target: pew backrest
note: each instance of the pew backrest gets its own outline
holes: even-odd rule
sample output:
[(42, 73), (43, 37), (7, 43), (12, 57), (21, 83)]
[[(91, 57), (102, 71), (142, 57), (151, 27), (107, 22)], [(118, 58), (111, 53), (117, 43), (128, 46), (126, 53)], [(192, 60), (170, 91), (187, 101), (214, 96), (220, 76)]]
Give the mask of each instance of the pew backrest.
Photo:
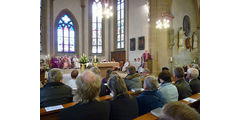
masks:
[[(198, 94), (195, 94), (189, 97), (190, 98), (197, 100), (193, 102), (192, 102), (185, 101), (184, 99), (182, 100), (179, 101), (181, 102), (191, 106), (192, 107), (196, 109), (197, 109), (198, 113), (200, 111), (198, 111), (200, 107), (200, 93), (196, 93)], [(158, 118), (157, 117), (153, 115), (149, 112), (150, 113), (147, 113), (136, 118), (133, 120), (158, 120)]]
[[(59, 120), (60, 116), (59, 114), (61, 109), (50, 111), (46, 111), (45, 108), (40, 108), (40, 119), (43, 120)], [(111, 95), (107, 95), (105, 96), (99, 97), (99, 101), (107, 101), (112, 99), (112, 96)], [(72, 103), (63, 104), (63, 106), (62, 104), (63, 108), (67, 108), (72, 106), (76, 104), (76, 102), (70, 102)], [(141, 92), (142, 91), (132, 92), (133, 91), (128, 91), (129, 94), (135, 96), (139, 95)]]

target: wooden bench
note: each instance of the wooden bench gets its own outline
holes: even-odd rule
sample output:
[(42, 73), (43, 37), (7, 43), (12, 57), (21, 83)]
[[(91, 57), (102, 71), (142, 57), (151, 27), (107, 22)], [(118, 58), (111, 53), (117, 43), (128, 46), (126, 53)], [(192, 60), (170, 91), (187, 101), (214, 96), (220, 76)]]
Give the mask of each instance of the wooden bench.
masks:
[[(59, 120), (60, 118), (59, 113), (61, 109), (47, 112), (45, 109), (46, 108), (40, 108), (40, 119), (43, 120)], [(99, 100), (102, 101), (106, 101), (112, 99), (112, 96), (108, 95), (100, 97), (99, 96)], [(72, 106), (78, 103), (74, 102), (70, 102), (72, 103), (63, 104), (62, 106), (65, 108), (71, 107)], [(141, 92), (141, 91), (136, 92), (128, 91), (129, 94), (135, 96), (139, 95)]]
[[(181, 100), (179, 101), (188, 105), (189, 105), (194, 108), (199, 112), (198, 110), (200, 110), (200, 93), (196, 93), (198, 94), (195, 94), (189, 97), (194, 99), (198, 100), (192, 103), (186, 102), (188, 101)], [(133, 120), (158, 120), (158, 118), (157, 117), (153, 115), (149, 112), (150, 113), (147, 113), (136, 118)]]

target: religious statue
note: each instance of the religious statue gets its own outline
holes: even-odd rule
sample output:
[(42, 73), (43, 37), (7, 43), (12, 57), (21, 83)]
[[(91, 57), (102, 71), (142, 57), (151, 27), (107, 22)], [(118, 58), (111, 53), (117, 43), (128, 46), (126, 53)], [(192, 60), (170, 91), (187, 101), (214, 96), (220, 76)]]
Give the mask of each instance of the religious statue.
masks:
[(181, 26), (178, 32), (178, 48), (179, 48), (183, 47), (184, 49), (183, 43), (184, 41), (184, 32), (182, 27)]
[(148, 68), (151, 72), (152, 70), (152, 57), (150, 53), (149, 54), (148, 50), (145, 50), (145, 53), (142, 54), (141, 59), (141, 66), (143, 66), (143, 68)]
[(72, 60), (73, 62), (74, 68), (80, 68), (80, 66), (79, 59), (75, 56), (74, 55)]

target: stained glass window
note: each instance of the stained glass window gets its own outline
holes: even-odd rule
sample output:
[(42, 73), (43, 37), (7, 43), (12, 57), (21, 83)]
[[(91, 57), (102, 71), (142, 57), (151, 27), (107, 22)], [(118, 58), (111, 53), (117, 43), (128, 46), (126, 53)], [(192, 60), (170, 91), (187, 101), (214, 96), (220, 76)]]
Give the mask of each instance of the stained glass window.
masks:
[(99, 0), (95, 0), (92, 5), (92, 53), (102, 53), (102, 33), (103, 35), (102, 30), (102, 4)]
[(124, 39), (125, 41), (124, 37), (125, 37), (124, 33), (125, 29), (124, 24), (125, 20), (124, 20), (125, 18), (124, 13), (125, 15), (124, 10), (125, 12), (124, 8), (125, 0), (117, 0), (117, 49), (125, 48), (124, 47), (124, 41), (125, 43)]
[(58, 22), (57, 33), (57, 44), (58, 52), (75, 52), (75, 35), (74, 26), (72, 21), (67, 14), (66, 14), (62, 16)]

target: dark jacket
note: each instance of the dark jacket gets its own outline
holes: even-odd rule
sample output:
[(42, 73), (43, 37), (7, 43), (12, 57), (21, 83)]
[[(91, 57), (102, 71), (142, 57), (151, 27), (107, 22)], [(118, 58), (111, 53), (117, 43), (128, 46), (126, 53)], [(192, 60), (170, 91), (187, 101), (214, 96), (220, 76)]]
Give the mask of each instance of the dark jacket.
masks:
[(134, 89), (137, 88), (142, 88), (142, 83), (140, 78), (140, 74), (136, 73), (132, 74), (128, 74), (125, 79), (125, 82), (128, 90)]
[(40, 89), (40, 106), (41, 108), (44, 107), (52, 106), (57, 105), (63, 104), (67, 103), (72, 102), (73, 97), (72, 92), (72, 88), (60, 82), (50, 82), (52, 83), (48, 83), (41, 88)]
[(175, 85), (177, 88), (179, 96), (178, 95), (178, 100), (181, 100), (188, 97), (192, 95), (192, 91), (188, 83), (183, 79), (179, 80), (178, 79), (175, 83)]
[(60, 120), (109, 120), (110, 110), (110, 105), (108, 101), (101, 101), (101, 102), (94, 100), (96, 101), (91, 101), (87, 103), (83, 104), (84, 103), (79, 103), (71, 107), (61, 110), (60, 115)]
[(192, 94), (200, 93), (200, 80), (198, 79), (193, 79), (191, 80), (190, 80), (189, 84), (191, 88), (192, 92)]
[(143, 115), (143, 114), (147, 113), (156, 108), (161, 107), (163, 106), (163, 102), (160, 100), (162, 99), (160, 94), (156, 91), (158, 90), (154, 91), (146, 91), (142, 92), (139, 96), (137, 96), (138, 105), (139, 109), (139, 115)]
[(103, 84), (105, 83), (101, 83), (101, 87), (99, 95), (99, 97), (107, 95), (109, 95), (111, 91), (107, 88), (108, 87)]
[(136, 97), (131, 96), (127, 94), (123, 95), (123, 94), (116, 97), (111, 101), (110, 100), (111, 107), (110, 116), (110, 120), (131, 120), (137, 117), (138, 115), (138, 105)]

